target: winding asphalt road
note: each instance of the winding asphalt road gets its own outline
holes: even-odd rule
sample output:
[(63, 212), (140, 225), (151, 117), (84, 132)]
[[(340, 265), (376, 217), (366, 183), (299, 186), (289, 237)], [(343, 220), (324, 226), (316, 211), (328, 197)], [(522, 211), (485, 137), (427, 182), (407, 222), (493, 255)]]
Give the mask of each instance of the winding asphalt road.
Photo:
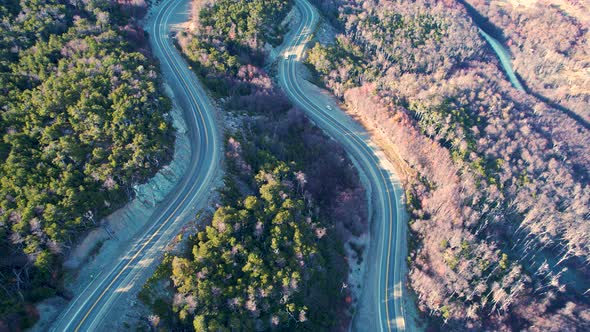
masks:
[(403, 301), (404, 293), (403, 281), (404, 261), (406, 256), (405, 241), (405, 227), (401, 218), (403, 206), (400, 200), (403, 192), (395, 177), (383, 167), (386, 162), (383, 152), (372, 143), (367, 132), (348, 118), (329, 98), (306, 92), (302, 80), (297, 74), (297, 69), (304, 54), (307, 42), (310, 40), (317, 25), (319, 15), (314, 7), (306, 0), (295, 0), (296, 6), (302, 17), (299, 24), (283, 47), (278, 73), (280, 84), (292, 102), (305, 111), (314, 122), (331, 136), (343, 145), (368, 182), (373, 214), (371, 230), (371, 239), (374, 249), (369, 251), (368, 276), (363, 291), (363, 296), (368, 296), (370, 301), (360, 301), (371, 308), (359, 308), (365, 311), (364, 317), (355, 317), (354, 330), (377, 331), (406, 330), (406, 321)]
[(218, 167), (221, 154), (220, 137), (215, 123), (214, 108), (199, 82), (175, 48), (169, 36), (171, 22), (186, 21), (186, 0), (165, 0), (152, 10), (152, 15), (146, 27), (154, 53), (161, 62), (161, 68), (167, 83), (174, 92), (176, 101), (182, 108), (191, 144), (191, 155), (189, 167), (185, 175), (153, 214), (147, 224), (151, 226), (129, 245), (129, 249), (126, 255), (114, 261), (111, 266), (106, 268), (73, 300), (51, 327), (50, 331), (87, 331), (104, 330), (104, 320), (119, 301), (129, 300), (130, 289), (140, 286), (146, 275), (158, 261), (153, 258), (160, 257), (165, 246), (170, 242), (187, 220), (193, 218), (197, 208), (206, 202)]

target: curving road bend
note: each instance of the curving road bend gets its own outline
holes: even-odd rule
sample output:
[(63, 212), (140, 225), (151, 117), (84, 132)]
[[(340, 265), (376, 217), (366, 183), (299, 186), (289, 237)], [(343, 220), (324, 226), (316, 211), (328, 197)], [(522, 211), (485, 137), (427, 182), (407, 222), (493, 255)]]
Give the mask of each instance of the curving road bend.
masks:
[(407, 330), (404, 306), (404, 288), (403, 284), (406, 252), (405, 239), (405, 226), (402, 220), (403, 210), (403, 190), (393, 174), (386, 170), (391, 168), (382, 151), (372, 143), (367, 132), (338, 109), (328, 97), (305, 92), (303, 81), (297, 74), (297, 69), (304, 54), (307, 43), (311, 38), (316, 27), (319, 15), (314, 7), (306, 0), (295, 0), (296, 6), (302, 17), (301, 21), (284, 45), (279, 63), (278, 75), (280, 84), (292, 102), (305, 111), (312, 120), (332, 137), (342, 143), (364, 177), (372, 205), (371, 244), (369, 251), (368, 273), (365, 279), (360, 311), (353, 319), (353, 329), (365, 331), (380, 331)]
[(186, 221), (194, 217), (198, 207), (206, 203), (219, 165), (221, 154), (220, 136), (215, 121), (214, 108), (198, 80), (175, 48), (169, 35), (171, 24), (186, 20), (186, 0), (164, 0), (152, 10), (152, 16), (146, 26), (154, 53), (161, 62), (161, 68), (167, 83), (174, 92), (176, 100), (181, 107), (187, 125), (191, 151), (190, 163), (187, 172), (150, 218), (147, 225), (151, 225), (146, 231), (129, 244), (129, 249), (126, 255), (115, 260), (97, 276), (93, 280), (68, 306), (52, 325), (50, 331), (87, 331), (104, 330), (105, 318), (117, 313), (112, 312), (116, 304), (121, 305), (133, 288), (141, 285), (161, 255), (165, 247), (179, 231)]

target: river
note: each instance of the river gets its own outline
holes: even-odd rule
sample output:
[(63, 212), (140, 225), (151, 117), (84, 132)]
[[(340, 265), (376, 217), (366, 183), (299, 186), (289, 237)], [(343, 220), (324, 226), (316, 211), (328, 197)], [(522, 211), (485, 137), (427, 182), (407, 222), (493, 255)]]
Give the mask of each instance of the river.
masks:
[(484, 31), (480, 28), (478, 28), (479, 32), (484, 38), (492, 48), (497, 55), (504, 70), (513, 86), (517, 89), (523, 91), (525, 90), (521, 83), (516, 76), (511, 63), (511, 59), (507, 49), (496, 39)]

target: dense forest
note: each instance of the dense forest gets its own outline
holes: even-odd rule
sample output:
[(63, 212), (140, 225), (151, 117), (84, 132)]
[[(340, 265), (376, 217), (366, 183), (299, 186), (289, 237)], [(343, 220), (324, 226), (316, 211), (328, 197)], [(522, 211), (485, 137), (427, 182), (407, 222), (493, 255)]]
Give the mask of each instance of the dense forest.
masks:
[[(416, 294), (418, 307), (431, 328), (459, 331), (475, 329), (502, 330), (590, 330), (590, 221), (589, 208), (590, 132), (568, 116), (531, 96), (513, 89), (505, 79), (494, 55), (485, 43), (463, 5), (457, 1), (315, 0), (315, 4), (339, 33), (332, 42), (313, 45), (306, 60), (319, 79), (366, 123), (384, 133), (409, 171), (406, 182), (411, 234), (409, 286)], [(546, 33), (545, 38), (560, 38)], [(584, 106), (588, 110), (587, 99), (582, 99)]]
[(590, 5), (585, 2), (540, 0), (532, 1), (525, 6), (513, 1), (492, 1), (468, 0), (467, 2), (479, 13), (502, 32), (504, 44), (508, 46), (514, 57), (514, 68), (532, 91), (572, 111), (581, 117), (586, 123), (590, 124), (590, 57), (588, 50), (590, 39)]
[(31, 325), (36, 315), (32, 303), (51, 296), (63, 294), (60, 264), (64, 256), (86, 230), (96, 225), (104, 215), (128, 201), (133, 195), (132, 185), (143, 182), (168, 160), (173, 139), (170, 123), (166, 116), (171, 104), (161, 93), (156, 67), (148, 57), (143, 32), (132, 17), (115, 2), (103, 0), (76, 1), (54, 0), (8, 0), (0, 5), (0, 157), (0, 252), (0, 330), (18, 330)]
[[(149, 320), (153, 326), (201, 331), (326, 330), (345, 330), (350, 319), (348, 291), (342, 287), (347, 281), (348, 265), (345, 259), (344, 244), (352, 236), (358, 236), (367, 229), (365, 195), (356, 172), (343, 149), (308, 121), (302, 112), (293, 107), (262, 67), (266, 60), (265, 46), (281, 41), (280, 23), (292, 6), (288, 0), (267, 0), (235, 1), (222, 0), (197, 8), (199, 26), (194, 32), (182, 34), (178, 39), (183, 51), (207, 87), (218, 95), (230, 123), (236, 123), (235, 128), (228, 128), (226, 144), (227, 171), (219, 205), (209, 223), (204, 223), (189, 241), (190, 249), (185, 255), (167, 256), (151, 281), (146, 284), (139, 297), (155, 311)], [(172, 292), (164, 299), (158, 297), (157, 280), (172, 280)]]

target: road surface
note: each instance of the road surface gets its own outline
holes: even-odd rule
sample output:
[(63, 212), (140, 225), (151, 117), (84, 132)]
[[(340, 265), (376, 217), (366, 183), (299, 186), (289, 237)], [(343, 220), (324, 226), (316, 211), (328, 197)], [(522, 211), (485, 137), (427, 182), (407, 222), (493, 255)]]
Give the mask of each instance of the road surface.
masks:
[(215, 122), (214, 109), (197, 79), (174, 47), (169, 36), (170, 23), (187, 19), (184, 14), (187, 0), (164, 0), (154, 9), (146, 27), (154, 53), (161, 62), (161, 68), (167, 83), (173, 91), (177, 102), (182, 108), (191, 144), (190, 164), (186, 173), (166, 199), (162, 201), (147, 224), (151, 226), (134, 241), (129, 244), (129, 249), (126, 255), (115, 260), (89, 283), (87, 287), (72, 301), (51, 327), (50, 331), (104, 331), (104, 318), (108, 317), (117, 301), (129, 301), (129, 296), (134, 292), (128, 292), (131, 288), (139, 286), (161, 255), (164, 248), (173, 238), (186, 221), (194, 218), (197, 208), (205, 203), (209, 195), (219, 164), (221, 153), (220, 137)]
[(401, 218), (403, 206), (401, 200), (403, 190), (385, 165), (387, 161), (382, 151), (372, 143), (366, 131), (352, 121), (327, 97), (308, 93), (303, 86), (303, 81), (297, 74), (306, 45), (312, 36), (318, 21), (318, 12), (307, 0), (295, 0), (296, 6), (302, 17), (297, 27), (285, 43), (279, 63), (279, 80), (280, 84), (292, 102), (305, 111), (312, 120), (332, 137), (341, 142), (357, 166), (368, 182), (372, 209), (371, 239), (374, 249), (369, 251), (369, 270), (362, 294), (368, 297), (369, 301), (361, 301), (361, 305), (370, 307), (358, 308), (365, 312), (361, 317), (355, 317), (354, 330), (379, 331), (406, 330), (405, 312), (403, 303), (404, 293), (403, 284), (406, 252), (405, 241), (405, 226)]

